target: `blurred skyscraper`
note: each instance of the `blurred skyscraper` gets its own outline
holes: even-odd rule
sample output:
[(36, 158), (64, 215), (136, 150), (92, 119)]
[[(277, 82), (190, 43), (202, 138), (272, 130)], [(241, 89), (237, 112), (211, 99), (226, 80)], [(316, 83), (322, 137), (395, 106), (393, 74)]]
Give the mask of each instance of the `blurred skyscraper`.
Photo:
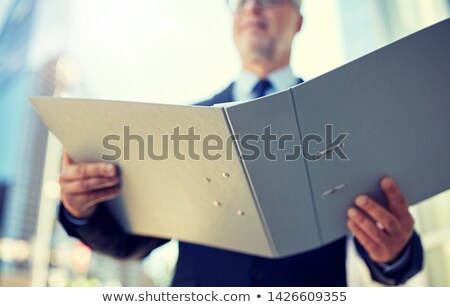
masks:
[[(0, 152), (0, 182), (4, 185), (3, 199), (0, 203), (1, 211), (1, 236), (19, 241), (3, 241), (1, 252), (3, 278), (16, 271), (16, 267), (27, 266), (28, 262), (24, 261), (23, 257), (29, 250), (28, 242), (33, 235), (34, 229), (34, 216), (36, 212), (37, 202), (33, 202), (39, 194), (40, 186), (32, 181), (40, 179), (39, 170), (42, 164), (36, 164), (25, 156), (30, 157), (30, 150), (40, 152), (32, 145), (28, 146), (27, 142), (35, 138), (29, 134), (36, 130), (30, 119), (29, 105), (27, 99), (31, 86), (31, 80), (27, 64), (27, 60), (36, 4), (34, 0), (15, 0), (10, 2), (0, 32), (0, 143), (3, 148)], [(21, 244), (22, 248), (18, 248), (16, 243)], [(30, 178), (37, 173), (38, 177)]]
[[(46, 152), (56, 148), (48, 148), (48, 131), (28, 102), (28, 96), (61, 96), (71, 90), (75, 68), (70, 59), (52, 50), (49, 55), (43, 56), (44, 61), (38, 65), (38, 69), (32, 69), (28, 59), (33, 35), (38, 35), (40, 40), (45, 42), (46, 33), (36, 33), (37, 21), (50, 12), (60, 14), (57, 10), (47, 10), (45, 3), (32, 0), (13, 0), (7, 5), (2, 5), (8, 11), (2, 14), (4, 22), (0, 19), (0, 209), (0, 285), (31, 285), (31, 270), (43, 259), (35, 260), (38, 255), (44, 255), (44, 267), (48, 274), (44, 274), (43, 285), (76, 285), (80, 279), (83, 286), (86, 280), (95, 280), (94, 285), (126, 285), (130, 286), (147, 285), (152, 284), (142, 271), (140, 263), (124, 263), (93, 253), (86, 247), (69, 238), (57, 223), (55, 219), (58, 197), (58, 187), (56, 181), (43, 182)], [(42, 199), (48, 196), (52, 204), (52, 211), (45, 220), (51, 223), (46, 225), (52, 231), (48, 238), (49, 245), (38, 246), (42, 241), (38, 228)], [(70, 1), (66, 1), (58, 8), (68, 8)], [(69, 258), (62, 262), (54, 261), (63, 257)], [(43, 253), (34, 251), (48, 251)]]
[[(3, 220), (2, 235), (17, 238), (22, 238), (26, 236), (21, 230), (8, 227), (12, 223), (18, 222), (17, 210), (11, 210), (9, 204), (11, 203), (12, 191), (20, 179), (20, 172), (18, 168), (21, 158), (19, 154), (23, 145), (23, 140), (20, 132), (27, 128), (27, 96), (31, 84), (27, 69), (26, 62), (35, 5), (35, 0), (14, 0), (11, 4), (0, 33), (0, 142), (4, 149), (0, 151), (0, 181), (6, 188), (7, 192), (5, 197), (1, 219)], [(26, 211), (26, 203), (16, 204), (21, 207), (22, 211)]]

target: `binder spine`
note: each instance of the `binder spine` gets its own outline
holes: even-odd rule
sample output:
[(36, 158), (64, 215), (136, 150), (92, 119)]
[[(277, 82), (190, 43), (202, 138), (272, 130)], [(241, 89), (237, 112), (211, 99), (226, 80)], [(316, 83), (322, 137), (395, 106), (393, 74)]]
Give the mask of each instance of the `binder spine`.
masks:
[[(310, 174), (308, 166), (306, 159), (303, 159), (308, 180), (310, 194), (313, 207), (317, 230), (321, 246), (323, 244), (324, 244), (323, 236), (322, 234), (317, 211), (313, 188), (311, 182)], [(303, 135), (301, 129), (301, 125), (300, 125), (298, 112), (294, 99), (292, 88), (289, 89), (291, 103), (293, 104), (293, 108), (295, 113), (296, 123), (298, 130), (301, 141), (303, 139)]]
[[(252, 195), (253, 200), (257, 207), (257, 211), (263, 226), (266, 237), (268, 241), (268, 244), (272, 254), (272, 258), (276, 258), (279, 256), (276, 248), (271, 234), (266, 220), (262, 212), (259, 200), (257, 194), (250, 177), (248, 169), (245, 163), (244, 159), (242, 159), (242, 151), (240, 147), (238, 142), (234, 139), (233, 146), (236, 151), (238, 156), (247, 181), (249, 187)], [(236, 135), (234, 130), (231, 124), (230, 118), (226, 108), (222, 108), (225, 119), (230, 135)]]

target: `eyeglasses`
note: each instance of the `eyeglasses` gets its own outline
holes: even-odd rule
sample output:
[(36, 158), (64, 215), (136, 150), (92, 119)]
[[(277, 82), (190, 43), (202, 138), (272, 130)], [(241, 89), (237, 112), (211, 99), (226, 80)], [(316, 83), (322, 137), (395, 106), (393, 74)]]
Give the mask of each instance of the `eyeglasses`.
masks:
[[(293, 5), (294, 5), (292, 1), (288, 0), (254, 0), (255, 4), (256, 5), (265, 9), (281, 5), (286, 3), (287, 2)], [(245, 7), (245, 5), (252, 1), (248, 0), (227, 0), (227, 3), (232, 13), (235, 14)]]

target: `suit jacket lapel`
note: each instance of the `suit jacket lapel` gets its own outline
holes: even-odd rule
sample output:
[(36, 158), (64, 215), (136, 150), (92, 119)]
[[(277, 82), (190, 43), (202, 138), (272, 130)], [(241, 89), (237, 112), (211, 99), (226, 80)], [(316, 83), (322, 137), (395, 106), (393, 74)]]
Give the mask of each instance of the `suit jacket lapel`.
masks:
[[(199, 103), (194, 104), (200, 106), (211, 106), (215, 104), (230, 102), (234, 102), (233, 91), (234, 82), (233, 81), (226, 89), (219, 93), (209, 100), (204, 101)], [(297, 78), (297, 84), (304, 82), (301, 78)]]

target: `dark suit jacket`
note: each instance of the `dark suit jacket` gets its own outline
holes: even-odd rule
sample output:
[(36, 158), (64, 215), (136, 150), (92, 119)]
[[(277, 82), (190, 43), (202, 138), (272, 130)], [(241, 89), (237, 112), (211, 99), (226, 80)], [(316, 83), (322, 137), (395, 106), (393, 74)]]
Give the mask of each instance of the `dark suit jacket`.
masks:
[[(274, 260), (227, 251), (183, 242), (179, 242), (179, 257), (172, 285), (177, 286), (346, 286), (346, 237), (318, 249), (293, 256)], [(77, 226), (68, 221), (61, 205), (59, 217), (62, 224), (70, 235), (77, 237), (95, 250), (102, 252), (117, 258), (132, 259), (138, 259), (147, 255), (155, 248), (167, 242), (161, 239), (136, 236), (124, 233), (104, 206), (100, 206), (87, 225)], [(419, 237), (415, 233), (408, 245), (409, 256), (406, 262), (399, 268), (388, 274), (384, 274), (382, 269), (368, 257), (367, 253), (358, 245), (358, 251), (368, 266), (374, 279), (388, 285), (394, 285), (402, 283), (422, 269), (423, 253)], [(233, 101), (231, 85), (210, 100), (199, 103), (196, 105), (209, 106), (218, 103)]]

